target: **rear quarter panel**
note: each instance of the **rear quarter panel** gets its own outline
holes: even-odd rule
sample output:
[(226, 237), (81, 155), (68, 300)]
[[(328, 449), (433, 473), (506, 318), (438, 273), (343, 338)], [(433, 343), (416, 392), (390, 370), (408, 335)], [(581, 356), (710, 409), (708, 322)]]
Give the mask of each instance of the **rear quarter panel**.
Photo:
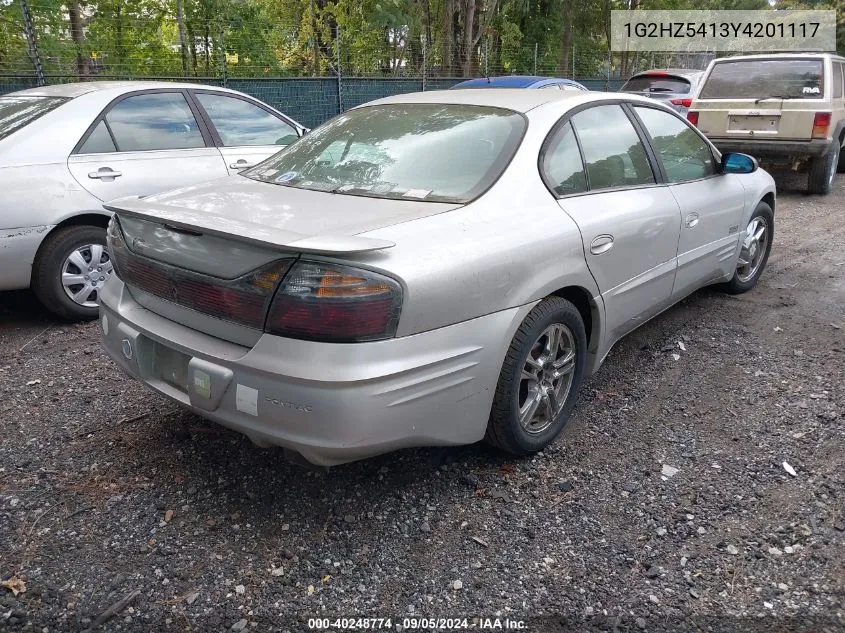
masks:
[(67, 164), (53, 164), (36, 165), (0, 168), (0, 189), (3, 193), (0, 203), (0, 290), (22, 289), (30, 285), (33, 262), (40, 246), (56, 225), (72, 217), (85, 213), (108, 216), (101, 203), (78, 185), (68, 172)]
[(14, 228), (47, 225), (55, 225), (75, 215), (88, 213), (111, 215), (103, 209), (101, 202), (84, 190), (71, 175), (65, 162), (57, 163), (0, 168), (0, 189), (3, 193), (0, 205), (0, 228)]
[(396, 247), (354, 258), (361, 262), (397, 275), (406, 285), (406, 294), (397, 335), (403, 336), (436, 328), (537, 301), (565, 286), (580, 286), (592, 297), (598, 297), (598, 289), (586, 266), (581, 237), (576, 225), (561, 209), (540, 178), (537, 162), (545, 131), (566, 109), (557, 103), (531, 111), (529, 129), (518, 152), (501, 178), (480, 198), (459, 209), (369, 232), (364, 235), (395, 241)]

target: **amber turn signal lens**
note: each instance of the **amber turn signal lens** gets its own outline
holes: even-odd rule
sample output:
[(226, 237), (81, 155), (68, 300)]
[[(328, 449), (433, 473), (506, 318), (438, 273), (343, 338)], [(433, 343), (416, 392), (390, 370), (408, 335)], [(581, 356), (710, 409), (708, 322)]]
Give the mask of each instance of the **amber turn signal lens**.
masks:
[(345, 275), (330, 269), (323, 275), (316, 293), (318, 297), (354, 297), (369, 296), (388, 293), (392, 290), (389, 285), (365, 278), (365, 277)]
[(831, 112), (817, 112), (814, 117), (812, 133), (812, 138), (827, 138), (829, 128), (831, 121)]

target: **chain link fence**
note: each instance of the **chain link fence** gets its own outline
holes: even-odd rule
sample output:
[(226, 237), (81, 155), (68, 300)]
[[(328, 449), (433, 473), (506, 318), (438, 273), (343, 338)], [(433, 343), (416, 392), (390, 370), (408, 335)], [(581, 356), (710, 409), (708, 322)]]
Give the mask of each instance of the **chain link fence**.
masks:
[[(488, 30), (459, 45), (431, 36), (420, 27), (398, 25), (374, 29), (319, 13), (320, 0), (294, 4), (237, 0), (132, 0), (0, 0), (0, 94), (39, 85), (91, 80), (140, 79), (194, 82), (237, 89), (268, 103), (312, 127), (346, 109), (377, 98), (413, 91), (445, 89), (466, 78), (518, 74), (571, 78), (594, 90), (617, 90), (631, 74), (651, 67), (704, 68), (714, 54), (610, 53), (605, 43), (573, 34), (568, 43), (542, 44)], [(290, 12), (290, 6), (306, 7), (300, 14)]]

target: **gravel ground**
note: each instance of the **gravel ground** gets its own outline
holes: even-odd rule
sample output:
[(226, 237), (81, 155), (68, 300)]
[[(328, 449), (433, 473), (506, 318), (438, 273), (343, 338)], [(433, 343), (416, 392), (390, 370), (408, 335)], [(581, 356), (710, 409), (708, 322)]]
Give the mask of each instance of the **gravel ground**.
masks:
[(781, 181), (775, 245), (767, 270), (756, 290), (737, 298), (703, 289), (619, 343), (600, 372), (585, 384), (572, 422), (555, 446), (535, 458), (514, 460), (485, 447), (409, 450), (317, 473), (285, 463), (279, 450), (260, 450), (241, 437), (185, 412), (120, 374), (99, 348), (96, 324), (65, 325), (46, 317), (27, 293), (0, 294), (0, 420), (0, 581), (0, 630), (75, 631), (98, 627), (112, 605), (127, 597), (129, 602), (101, 629), (112, 631), (308, 631), (306, 617), (351, 616), (393, 617), (392, 630), (407, 617), (498, 617), (521, 621), (529, 631), (640, 631), (719, 630), (842, 631), (845, 624), (845, 283), (845, 178), (839, 178), (834, 194), (823, 198), (802, 195), (799, 182)]

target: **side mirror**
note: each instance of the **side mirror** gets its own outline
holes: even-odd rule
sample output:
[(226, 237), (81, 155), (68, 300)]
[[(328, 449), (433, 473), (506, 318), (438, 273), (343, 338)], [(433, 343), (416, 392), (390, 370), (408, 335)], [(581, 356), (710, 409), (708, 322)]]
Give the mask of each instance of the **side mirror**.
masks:
[(740, 153), (728, 153), (721, 156), (721, 169), (722, 173), (726, 173), (745, 174), (755, 172), (758, 168), (758, 163), (756, 159), (746, 154)]

